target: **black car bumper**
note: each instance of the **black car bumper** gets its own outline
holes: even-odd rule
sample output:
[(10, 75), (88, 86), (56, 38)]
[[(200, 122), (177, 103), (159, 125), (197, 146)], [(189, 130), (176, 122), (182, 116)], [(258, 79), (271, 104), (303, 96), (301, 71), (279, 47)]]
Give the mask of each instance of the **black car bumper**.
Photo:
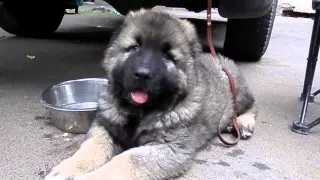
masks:
[(275, 0), (219, 0), (218, 9), (220, 16), (227, 18), (252, 18), (259, 17), (266, 14), (270, 9), (272, 4)]
[[(253, 18), (262, 16), (267, 13), (270, 9), (273, 2), (278, 0), (212, 0), (213, 7), (218, 8), (219, 13), (222, 17), (227, 18)], [(194, 0), (148, 0), (104, 0), (116, 9), (126, 10), (133, 10), (138, 9), (142, 7), (147, 8), (151, 8), (157, 5), (161, 5), (171, 7), (181, 7), (186, 8), (192, 11), (198, 12), (207, 9), (207, 0), (202, 0), (200, 1)]]

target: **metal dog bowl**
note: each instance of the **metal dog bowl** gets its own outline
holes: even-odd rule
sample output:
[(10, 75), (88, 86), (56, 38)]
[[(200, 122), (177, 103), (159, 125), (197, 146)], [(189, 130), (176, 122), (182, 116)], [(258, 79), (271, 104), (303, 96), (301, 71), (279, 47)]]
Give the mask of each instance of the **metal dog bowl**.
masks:
[(96, 115), (97, 103), (102, 86), (108, 83), (107, 79), (95, 78), (88, 78), (86, 79), (80, 79), (63, 82), (59, 84), (46, 88), (41, 94), (41, 101), (46, 108), (48, 108), (51, 118), (53, 125), (59, 129), (65, 132), (76, 133), (87, 133), (90, 127), (92, 122)]

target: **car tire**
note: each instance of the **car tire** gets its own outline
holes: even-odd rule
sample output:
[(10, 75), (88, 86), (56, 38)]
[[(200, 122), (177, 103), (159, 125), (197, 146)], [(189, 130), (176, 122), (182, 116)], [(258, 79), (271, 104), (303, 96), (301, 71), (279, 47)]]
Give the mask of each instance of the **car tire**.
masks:
[(9, 0), (3, 2), (0, 6), (0, 27), (7, 32), (18, 36), (33, 37), (40, 37), (49, 35), (55, 32), (60, 25), (65, 14), (65, 10), (63, 5), (55, 2), (54, 5), (45, 6), (40, 3), (42, 2), (35, 3), (31, 3), (27, 1), (29, 3), (20, 2), (16, 2), (13, 0)]
[(271, 8), (268, 13), (261, 17), (249, 19), (228, 19), (225, 40), (223, 50), (223, 54), (230, 58), (235, 60), (256, 62), (259, 61), (266, 51), (268, 47), (272, 31), (277, 8), (278, 0), (274, 0), (272, 4)]

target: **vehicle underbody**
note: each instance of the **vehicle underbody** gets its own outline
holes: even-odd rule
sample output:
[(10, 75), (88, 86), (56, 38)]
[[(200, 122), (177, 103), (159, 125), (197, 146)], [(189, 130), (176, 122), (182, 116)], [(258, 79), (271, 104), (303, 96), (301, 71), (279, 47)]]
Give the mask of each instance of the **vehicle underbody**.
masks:
[[(267, 49), (273, 26), (278, 0), (212, 0), (213, 8), (217, 8), (219, 15), (227, 20), (224, 25), (226, 26), (223, 47), (223, 53), (233, 59), (249, 61), (259, 61)], [(42, 1), (38, 0), (27, 1), (13, 0), (0, 0), (0, 27), (6, 31), (17, 36), (34, 37), (44, 37), (54, 33), (59, 26), (65, 14), (65, 10), (73, 6), (76, 7), (83, 5), (83, 0), (59, 0), (49, 6), (45, 6)], [(207, 9), (207, 1), (181, 0), (104, 0), (124, 16), (129, 10), (136, 10), (142, 8), (152, 8), (156, 6), (179, 7), (185, 8), (190, 11), (199, 12)], [(196, 19), (191, 21), (197, 25)]]

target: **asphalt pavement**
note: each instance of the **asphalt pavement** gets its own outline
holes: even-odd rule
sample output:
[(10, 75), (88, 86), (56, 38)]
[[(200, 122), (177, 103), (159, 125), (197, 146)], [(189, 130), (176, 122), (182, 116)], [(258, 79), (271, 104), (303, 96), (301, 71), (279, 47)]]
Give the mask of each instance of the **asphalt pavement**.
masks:
[[(106, 45), (110, 37), (110, 32), (116, 23), (109, 17), (95, 14), (66, 15), (54, 38), (46, 39), (30, 39), (12, 36), (0, 30), (0, 180), (41, 180), (50, 168), (73, 153), (83, 138), (83, 135), (66, 135), (51, 125), (48, 119), (48, 114), (39, 102), (39, 95), (43, 89), (50, 85), (66, 80), (91, 77), (103, 77), (104, 73), (101, 67), (101, 62)], [(269, 47), (261, 61), (257, 63), (238, 63), (257, 99), (260, 111), (255, 134), (252, 139), (240, 142), (237, 146), (229, 148), (222, 147), (220, 142), (216, 140), (203, 152), (199, 155), (192, 169), (181, 179), (191, 180), (204, 179), (214, 179), (269, 180), (273, 179), (280, 180), (284, 179), (297, 180), (315, 180), (320, 179), (320, 126), (313, 129), (310, 135), (306, 136), (293, 133), (290, 129), (293, 121), (298, 119), (302, 103), (298, 100), (302, 87), (313, 20), (309, 19), (283, 17), (277, 16)], [(309, 109), (308, 121), (320, 116), (319, 103), (315, 102)], [(315, 76), (314, 89), (320, 88), (320, 75), (318, 70)]]

